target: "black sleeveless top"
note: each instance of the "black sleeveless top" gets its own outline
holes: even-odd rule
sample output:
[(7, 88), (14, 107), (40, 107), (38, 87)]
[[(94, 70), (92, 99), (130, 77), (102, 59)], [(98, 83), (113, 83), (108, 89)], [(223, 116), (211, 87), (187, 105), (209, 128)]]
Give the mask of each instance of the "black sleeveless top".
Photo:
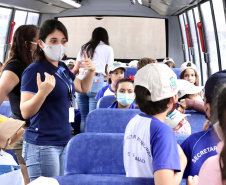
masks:
[(19, 79), (19, 82), (8, 95), (10, 103), (12, 114), (10, 117), (21, 120), (26, 121), (26, 126), (29, 126), (29, 118), (28, 120), (24, 120), (21, 114), (20, 107), (20, 100), (21, 94), (20, 96), (21, 78), (22, 74), (26, 67), (25, 66), (22, 62), (17, 59), (12, 59), (6, 66), (3, 71), (9, 70), (10, 71), (11, 71), (17, 75)]

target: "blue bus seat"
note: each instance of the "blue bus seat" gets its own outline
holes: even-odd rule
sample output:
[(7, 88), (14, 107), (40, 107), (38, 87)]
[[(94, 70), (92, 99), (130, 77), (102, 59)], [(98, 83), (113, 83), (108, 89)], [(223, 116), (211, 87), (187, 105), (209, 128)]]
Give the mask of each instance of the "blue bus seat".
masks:
[[(61, 185), (85, 185), (154, 185), (154, 178), (140, 178), (142, 177), (136, 178), (132, 177), (120, 176), (121, 175), (115, 176), (109, 176), (111, 175), (105, 176), (85, 174), (73, 174), (75, 175), (70, 175), (54, 177), (58, 182)], [(187, 185), (186, 181), (188, 180), (183, 178), (180, 184), (181, 185)]]
[(180, 68), (171, 68), (177, 76), (177, 79), (180, 79)]
[(134, 76), (137, 72), (137, 68), (135, 67), (126, 67), (126, 72), (125, 70), (124, 76), (125, 78), (130, 76)]
[(107, 108), (113, 104), (113, 103), (116, 99), (114, 95), (107, 95), (109, 96), (104, 96), (98, 100), (97, 106), (97, 110), (99, 108)]
[(97, 133), (83, 133), (75, 136), (71, 139), (67, 145), (66, 150), (65, 156), (64, 175), (79, 174), (112, 174), (125, 175), (125, 172), (123, 162), (123, 140), (124, 134), (120, 133), (115, 134)]
[(203, 129), (203, 125), (206, 121), (205, 114), (198, 112), (197, 112), (193, 110), (186, 110), (186, 112), (184, 113), (189, 114), (192, 116), (187, 116), (189, 122), (191, 126), (191, 132), (192, 134), (198, 132), (202, 131)]
[[(64, 172), (64, 176), (53, 177), (58, 181), (60, 185), (70, 184), (71, 185), (81, 185), (79, 184), (88, 185), (128, 185), (126, 184), (135, 185), (154, 185), (154, 178), (129, 178), (125, 176), (125, 173), (123, 161), (123, 142), (124, 134), (120, 133), (108, 134), (110, 133), (83, 133), (75, 136), (69, 141), (66, 148), (65, 157)], [(183, 179), (181, 185), (186, 185), (186, 179)]]
[(141, 113), (139, 109), (110, 109), (104, 108), (102, 109), (96, 109), (89, 113), (86, 119), (86, 123), (85, 132), (108, 133), (124, 133), (127, 125), (132, 116), (136, 114)]
[(9, 101), (3, 101), (3, 102), (0, 106), (0, 114), (5, 116), (8, 117), (12, 114), (11, 110), (10, 103)]

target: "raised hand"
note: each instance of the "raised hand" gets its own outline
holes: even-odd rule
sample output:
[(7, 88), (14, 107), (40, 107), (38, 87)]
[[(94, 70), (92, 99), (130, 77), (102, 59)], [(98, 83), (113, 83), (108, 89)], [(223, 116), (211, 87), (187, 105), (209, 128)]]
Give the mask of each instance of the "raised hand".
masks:
[(47, 96), (53, 89), (55, 87), (56, 81), (54, 76), (49, 74), (45, 72), (44, 75), (45, 75), (45, 79), (42, 83), (40, 73), (37, 73), (37, 79), (38, 91), (42, 92), (43, 93)]
[(83, 68), (84, 68), (91, 71), (95, 71), (95, 66), (90, 58), (89, 59), (86, 53), (86, 51), (84, 51), (84, 58), (86, 58), (82, 60), (81, 63), (80, 67)]

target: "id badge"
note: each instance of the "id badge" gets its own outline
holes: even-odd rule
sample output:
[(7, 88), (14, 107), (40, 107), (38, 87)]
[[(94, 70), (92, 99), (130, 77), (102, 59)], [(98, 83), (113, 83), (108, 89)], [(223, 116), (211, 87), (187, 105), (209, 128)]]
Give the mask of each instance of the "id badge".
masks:
[(74, 121), (75, 114), (74, 111), (74, 107), (70, 107), (69, 110), (69, 123), (75, 122)]

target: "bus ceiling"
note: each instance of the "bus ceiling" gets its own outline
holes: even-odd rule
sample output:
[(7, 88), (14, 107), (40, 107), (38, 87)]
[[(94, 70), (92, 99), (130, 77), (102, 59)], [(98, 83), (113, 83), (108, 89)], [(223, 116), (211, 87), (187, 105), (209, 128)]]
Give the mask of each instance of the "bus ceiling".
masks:
[(113, 5), (118, 6), (123, 6), (134, 5), (139, 4), (152, 9), (158, 13), (158, 14), (166, 16), (167, 15), (177, 15), (187, 9), (195, 5), (200, 2), (202, 1), (200, 0), (0, 0), (0, 5), (3, 6), (8, 6), (13, 7), (19, 9), (23, 9), (32, 11), (36, 12), (49, 14), (52, 13), (57, 14), (69, 9), (74, 9), (81, 8), (81, 10), (83, 6), (97, 7), (95, 6), (100, 5), (103, 10), (108, 7)]

